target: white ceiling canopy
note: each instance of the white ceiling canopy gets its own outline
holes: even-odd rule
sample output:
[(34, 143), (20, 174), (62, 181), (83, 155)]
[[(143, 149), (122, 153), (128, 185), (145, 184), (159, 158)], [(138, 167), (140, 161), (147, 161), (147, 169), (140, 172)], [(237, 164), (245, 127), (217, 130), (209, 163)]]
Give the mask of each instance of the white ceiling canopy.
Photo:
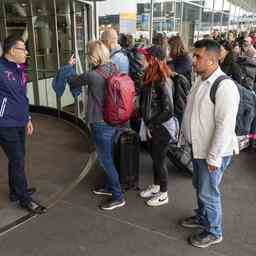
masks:
[(256, 10), (256, 0), (230, 0), (230, 2), (250, 12), (255, 12)]

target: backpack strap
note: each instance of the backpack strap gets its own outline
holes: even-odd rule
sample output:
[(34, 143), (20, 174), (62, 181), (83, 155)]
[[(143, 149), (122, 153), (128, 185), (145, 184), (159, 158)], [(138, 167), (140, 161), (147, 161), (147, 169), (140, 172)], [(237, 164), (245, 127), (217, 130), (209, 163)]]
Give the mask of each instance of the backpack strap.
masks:
[(111, 54), (110, 57), (111, 58), (118, 53), (120, 53), (120, 52), (126, 55), (127, 55), (127, 51), (125, 49), (121, 48), (120, 49)]
[(115, 64), (113, 64), (113, 73), (110, 75), (105, 74), (108, 72), (104, 72), (104, 68), (102, 67), (97, 67), (95, 70), (98, 74), (102, 76), (105, 80), (109, 79), (112, 75), (119, 73), (118, 72), (117, 68)]
[(222, 75), (218, 77), (214, 82), (210, 90), (210, 98), (213, 104), (215, 104), (216, 93), (218, 88), (219, 88), (219, 84), (224, 80), (227, 79), (231, 80), (232, 79), (228, 76), (226, 75)]

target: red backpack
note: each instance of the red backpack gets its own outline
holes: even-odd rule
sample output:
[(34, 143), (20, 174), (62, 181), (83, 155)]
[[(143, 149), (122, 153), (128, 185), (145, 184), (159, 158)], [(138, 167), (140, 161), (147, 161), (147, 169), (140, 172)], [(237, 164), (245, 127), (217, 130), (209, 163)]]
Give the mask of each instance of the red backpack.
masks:
[(115, 126), (119, 126), (125, 124), (129, 119), (134, 110), (135, 90), (135, 86), (133, 81), (128, 75), (123, 73), (119, 73), (116, 68), (112, 76), (108, 77), (99, 69), (95, 70), (102, 76), (106, 79), (105, 97), (104, 101), (103, 110), (103, 117), (104, 121), (110, 125)]

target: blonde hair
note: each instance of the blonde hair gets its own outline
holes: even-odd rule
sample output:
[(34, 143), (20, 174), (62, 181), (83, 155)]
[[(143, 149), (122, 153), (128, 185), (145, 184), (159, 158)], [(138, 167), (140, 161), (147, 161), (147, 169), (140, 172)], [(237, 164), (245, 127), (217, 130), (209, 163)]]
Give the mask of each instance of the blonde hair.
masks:
[(103, 33), (101, 35), (101, 39), (104, 43), (105, 45), (106, 43), (107, 47), (110, 47), (112, 45), (116, 45), (118, 42), (118, 35), (115, 29), (111, 28), (106, 28), (108, 29), (105, 29)]
[(94, 41), (89, 41), (87, 45), (88, 55), (88, 59), (90, 63), (96, 66), (105, 64), (110, 62), (110, 53), (108, 49), (104, 44), (104, 43), (99, 40), (92, 40)]

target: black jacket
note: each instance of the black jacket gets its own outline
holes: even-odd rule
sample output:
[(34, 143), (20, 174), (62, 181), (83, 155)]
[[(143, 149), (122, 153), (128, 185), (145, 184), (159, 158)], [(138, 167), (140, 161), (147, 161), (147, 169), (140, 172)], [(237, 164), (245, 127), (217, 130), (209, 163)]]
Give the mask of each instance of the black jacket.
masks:
[(241, 73), (241, 79), (240, 84), (248, 89), (251, 89), (255, 91), (256, 75), (256, 62), (254, 58), (246, 57), (239, 57), (238, 59), (237, 57), (237, 62), (240, 67)]
[(230, 51), (226, 56), (223, 62), (219, 64), (223, 72), (225, 73), (237, 82), (240, 83), (241, 83), (241, 76), (242, 78), (241, 70), (239, 66), (236, 62), (235, 57), (232, 51)]
[(191, 84), (192, 65), (192, 60), (189, 55), (184, 55), (186, 56), (179, 56), (172, 60), (167, 63), (172, 70), (177, 73), (185, 76)]
[(143, 119), (146, 125), (150, 130), (162, 124), (167, 121), (173, 116), (174, 112), (173, 100), (172, 93), (172, 86), (171, 82), (166, 81), (165, 83), (155, 82), (152, 84), (144, 87), (141, 92), (141, 97), (140, 101), (141, 113)]

